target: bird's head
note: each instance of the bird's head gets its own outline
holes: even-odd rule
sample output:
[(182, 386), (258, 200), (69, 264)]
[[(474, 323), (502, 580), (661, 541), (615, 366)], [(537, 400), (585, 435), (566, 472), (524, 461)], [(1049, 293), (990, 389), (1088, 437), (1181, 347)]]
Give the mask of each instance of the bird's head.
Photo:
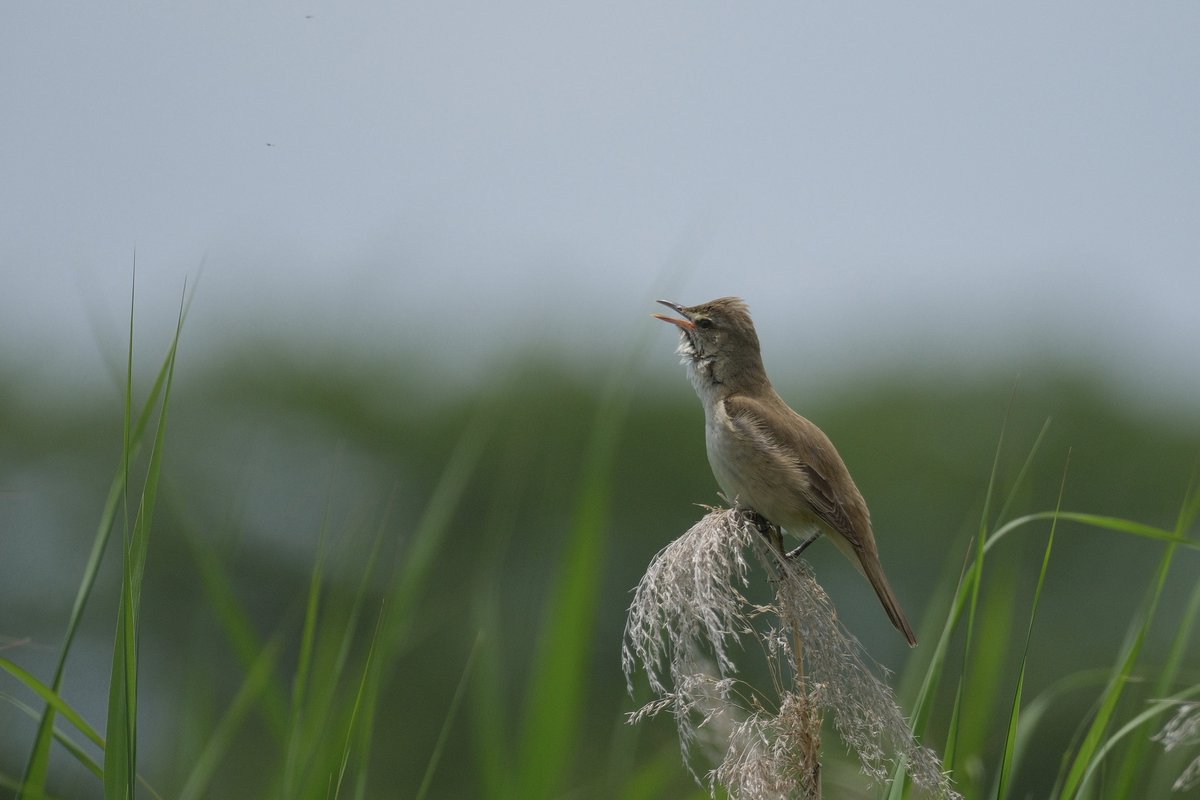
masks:
[(737, 297), (728, 297), (689, 307), (665, 300), (656, 301), (678, 312), (681, 318), (655, 314), (656, 318), (677, 326), (681, 332), (681, 341), (678, 351), (686, 364), (698, 374), (706, 377), (714, 383), (724, 383), (739, 376), (762, 373), (762, 368), (759, 341), (746, 304)]

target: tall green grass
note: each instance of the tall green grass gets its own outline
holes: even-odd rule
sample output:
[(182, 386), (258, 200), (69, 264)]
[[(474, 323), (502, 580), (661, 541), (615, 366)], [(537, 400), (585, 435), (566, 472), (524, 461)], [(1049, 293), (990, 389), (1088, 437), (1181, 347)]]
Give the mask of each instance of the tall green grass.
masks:
[[(166, 423), (178, 347), (188, 300), (185, 292), (174, 336), (146, 400), (135, 414), (133, 396), (134, 318), (132, 297), (129, 324), (122, 446), (117, 473), (113, 479), (74, 603), (50, 685), (41, 685), (10, 661), (0, 664), (48, 703), (41, 714), (37, 733), (17, 794), (18, 799), (45, 797), (52, 739), (66, 743), (69, 751), (87, 767), (96, 772), (95, 764), (68, 734), (55, 731), (55, 717), (61, 713), (92, 741), (103, 746), (103, 767), (100, 771), (106, 798), (133, 798), (137, 785), (137, 685), (138, 625), (141, 591), (154, 514), (165, 442)], [(106, 734), (102, 741), (59, 696), (66, 665), (82, 616), (92, 595), (100, 565), (119, 517), (122, 523), (120, 601), (113, 652)], [(132, 493), (135, 466), (150, 427), (156, 418), (151, 453), (136, 494)]]
[[(1061, 687), (1082, 688), (1100, 684), (1091, 712), (1078, 723), (1080, 732), (1070, 750), (1061, 755), (1061, 773), (1047, 796), (1055, 800), (1091, 797), (1140, 798), (1152, 796), (1138, 776), (1145, 774), (1151, 721), (1170, 710), (1180, 697), (1195, 693), (1192, 689), (1174, 695), (1184, 674), (1185, 652), (1197, 621), (1195, 612), (1185, 614), (1173, 637), (1170, 658), (1162, 669), (1138, 662), (1153, 623), (1167, 578), (1179, 549), (1200, 550), (1200, 538), (1193, 533), (1200, 510), (1200, 487), (1193, 482), (1187, 490), (1172, 530), (1114, 517), (1060, 510), (1068, 479), (1065, 467), (1056, 509), (988, 523), (1004, 439), (1002, 432), (985, 497), (983, 519), (968, 562), (949, 603), (949, 612), (916, 696), (913, 727), (928, 742), (945, 741), (945, 761), (966, 797), (1013, 798), (1016, 779), (1020, 777), (1021, 757), (1049, 707), (1061, 699)], [(1141, 608), (1133, 612), (1125, 642), (1102, 683), (1094, 672), (1063, 676), (1059, 686), (1024, 704), (1026, 668), (1039, 654), (1030, 650), (1056, 533), (1060, 523), (1076, 523), (1078, 533), (1091, 529), (1132, 537), (1164, 548)], [(1017, 644), (1007, 635), (994, 636), (998, 626), (993, 622), (983, 626), (992, 634), (983, 644), (973, 646), (974, 626), (991, 611), (979, 603), (981, 587), (988, 578), (997, 545), (1017, 532), (1033, 533), (1043, 522), (1049, 529), (1011, 697), (1000, 758), (991, 768), (990, 791), (981, 772), (963, 768), (962, 740), (972, 738), (975, 744), (966, 754), (978, 756), (987, 733), (998, 728), (992, 714), (963, 715), (964, 697), (974, 692), (996, 697), (998, 671), (989, 667), (1004, 661)], [(931, 720), (934, 699), (940, 684), (952, 676), (956, 678), (952, 712), (944, 738), (940, 737)], [(1117, 712), (1131, 685), (1152, 682), (1156, 692), (1143, 700), (1132, 721), (1114, 733)], [(1026, 477), (1047, 429), (1044, 425), (1014, 482), (1004, 506), (1005, 512)], [(962, 630), (962, 662), (955, 676), (947, 658), (951, 641)], [(909, 796), (902, 764), (893, 777), (889, 798)], [(1001, 573), (1001, 605), (1008, 607), (1011, 575)], [(1119, 741), (1128, 737), (1130, 745), (1122, 759), (1109, 764)], [(1194, 660), (1187, 667), (1193, 681), (1200, 664)], [(1141, 729), (1142, 737), (1130, 737), (1132, 731)]]
[[(122, 446), (52, 672), (45, 678), (4, 657), (0, 668), (27, 699), (5, 695), (8, 704), (38, 721), (21, 776), (0, 778), (20, 800), (50, 797), (56, 757), (74, 760), (94, 776), (96, 793), (106, 798), (167, 797), (189, 800), (226, 794), (248, 743), (254, 746), (256, 795), (282, 799), (395, 797), (389, 752), (378, 742), (382, 723), (415, 731), (405, 763), (420, 765), (407, 783), (419, 799), (443, 796), (469, 773), (474, 795), (488, 799), (705, 796), (689, 782), (676, 750), (658, 736), (623, 725), (623, 707), (597, 708), (591, 686), (608, 669), (618, 678), (619, 663), (597, 663), (605, 648), (599, 619), (613, 531), (616, 472), (632, 399), (629, 363), (619, 367), (589, 409), (586, 441), (578, 452), (569, 491), (556, 559), (527, 551), (525, 513), (550, 491), (534, 480), (542, 443), (497, 435), (516, 402), (503, 394), (481, 398), (442, 457), (442, 466), (419, 510), (398, 509), (396, 497), (349, 523), (335, 515), (337, 462), (305, 585), (284, 616), (266, 624), (243, 596), (244, 568), (196, 525), (188, 486), (174, 481), (163, 465), (183, 314), (145, 398), (135, 403), (132, 314), (125, 386)], [(1149, 739), (1176, 701), (1199, 694), (1200, 667), (1194, 655), (1200, 588), (1182, 610), (1164, 607), (1163, 592), (1179, 563), (1196, 552), (1200, 486), (1189, 486), (1169, 529), (1118, 517), (1070, 511), (1071, 477), (1064, 467), (1057, 500), (1048, 510), (1023, 513), (1018, 507), (1044, 456), (1047, 426), (1013, 459), (1004, 433), (995, 449), (980, 520), (956, 562), (963, 565), (944, 595), (938, 636), (926, 634), (900, 684), (921, 741), (942, 752), (967, 797), (1017, 798), (1030, 791), (1030, 754), (1045, 723), (1068, 707), (1064, 699), (1090, 693), (1091, 702), (1047, 795), (1055, 799), (1153, 797), (1170, 785), (1172, 764)], [(228, 658), (199, 699), (207, 711), (182, 722), (195, 740), (174, 774), (165, 771), (152, 788), (139, 774), (139, 656), (144, 632), (143, 587), (156, 565), (148, 557), (158, 506), (175, 510), (177, 536), (203, 597), (201, 606), (220, 638), (210, 646)], [(1082, 536), (1129, 538), (1161, 553), (1140, 607), (1129, 609), (1127, 638), (1106, 670), (1059, 675), (1049, 686), (1032, 691), (1026, 677), (1046, 658), (1036, 633), (1052, 596), (1062, 540)], [(90, 722), (64, 698), (64, 675), (105, 554), (119, 543), (120, 571), (106, 722)], [(440, 725), (419, 729), (415, 709), (423, 689), (403, 676), (407, 663), (445, 626), (435, 581), (448, 564), (468, 577), (467, 622), (452, 637), (462, 646), (435, 654), (454, 691), (438, 697)], [(504, 614), (504, 564), (513, 553), (543, 560), (540, 615), (519, 622)], [(1147, 643), (1154, 624), (1175, 626), (1165, 660), (1147, 663)], [(901, 769), (890, 786), (861, 791), (893, 798), (913, 796)], [(534, 644), (514, 675), (510, 640), (518, 632)], [(1037, 545), (1038, 561), (1022, 562), (1022, 539)], [(461, 541), (464, 508), (471, 509), (471, 541)], [(1037, 576), (1027, 597), (1017, 572)], [(838, 746), (827, 739), (826, 759), (837, 760)], [(178, 727), (154, 736), (185, 737)], [(1000, 477), (1015, 460), (1015, 478)]]

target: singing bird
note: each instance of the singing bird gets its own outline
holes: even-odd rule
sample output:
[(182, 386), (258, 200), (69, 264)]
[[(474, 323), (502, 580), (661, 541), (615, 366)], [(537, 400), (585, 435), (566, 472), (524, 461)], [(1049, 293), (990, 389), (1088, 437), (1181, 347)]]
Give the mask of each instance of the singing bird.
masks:
[(785, 557), (794, 557), (824, 532), (870, 582), (894, 626), (903, 633), (911, 647), (918, 641), (887, 579), (880, 560), (866, 503), (830, 439), (816, 425), (790, 408), (771, 385), (762, 362), (759, 340), (746, 304), (738, 298), (728, 297), (689, 307), (663, 300), (657, 301), (677, 312), (683, 318), (653, 315), (680, 328), (681, 336), (679, 351), (705, 412), (707, 454), (714, 476), (729, 500), (755, 511), (770, 522), (804, 541)]

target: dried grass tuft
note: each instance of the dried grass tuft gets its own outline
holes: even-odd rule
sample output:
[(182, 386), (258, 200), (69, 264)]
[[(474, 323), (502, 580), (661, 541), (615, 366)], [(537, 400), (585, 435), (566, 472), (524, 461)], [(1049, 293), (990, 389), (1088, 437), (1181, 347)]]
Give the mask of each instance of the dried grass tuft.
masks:
[[(631, 724), (667, 711), (675, 718), (685, 765), (714, 792), (722, 786), (732, 798), (820, 797), (820, 729), (823, 716), (829, 716), (844, 743), (858, 755), (864, 774), (884, 783), (895, 765), (903, 760), (915, 784), (939, 798), (958, 798), (935, 753), (917, 743), (887, 684), (876, 674), (857, 640), (840, 623), (830, 600), (805, 563), (796, 558), (782, 563), (745, 510), (711, 508), (704, 518), (655, 556), (635, 591), (626, 624), (622, 663), (631, 695), (635, 671), (644, 671), (655, 698), (629, 716)], [(747, 652), (756, 641), (770, 665), (773, 685), (766, 693), (735, 677), (739, 669), (734, 656)], [(747, 600), (750, 568), (748, 550), (777, 575), (774, 601), (759, 606)], [(716, 764), (700, 778), (694, 765), (697, 746)]]
[[(1165, 751), (1169, 752), (1177, 747), (1196, 745), (1200, 744), (1200, 703), (1182, 703), (1174, 716), (1153, 739), (1162, 743)], [(1200, 756), (1192, 760), (1172, 785), (1173, 791), (1184, 791), (1200, 786)]]

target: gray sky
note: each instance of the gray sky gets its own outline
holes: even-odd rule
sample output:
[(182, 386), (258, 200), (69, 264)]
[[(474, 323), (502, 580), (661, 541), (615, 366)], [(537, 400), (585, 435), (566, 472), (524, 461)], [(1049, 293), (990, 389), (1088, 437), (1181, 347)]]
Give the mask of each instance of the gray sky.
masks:
[(335, 2), (50, 3), (15, 0), (0, 11), (0, 333), (5, 353), (49, 377), (97, 358), (89, 316), (111, 317), (114, 337), (127, 310), (130, 264), (137, 248), (140, 314), (150, 327), (170, 324), (184, 277), (205, 269), (188, 338), (213, 345), (250, 331), (274, 331), (308, 344), (357, 335), (480, 358), (534, 335), (574, 345), (620, 341), (644, 329), (658, 292), (687, 303), (740, 293), (755, 310), (769, 359), (823, 369), (947, 356), (964, 365), (994, 353), (1081, 353), (1130, 381), (1195, 391), (1200, 381), (1200, 3), (650, 3), (431, 3)]

